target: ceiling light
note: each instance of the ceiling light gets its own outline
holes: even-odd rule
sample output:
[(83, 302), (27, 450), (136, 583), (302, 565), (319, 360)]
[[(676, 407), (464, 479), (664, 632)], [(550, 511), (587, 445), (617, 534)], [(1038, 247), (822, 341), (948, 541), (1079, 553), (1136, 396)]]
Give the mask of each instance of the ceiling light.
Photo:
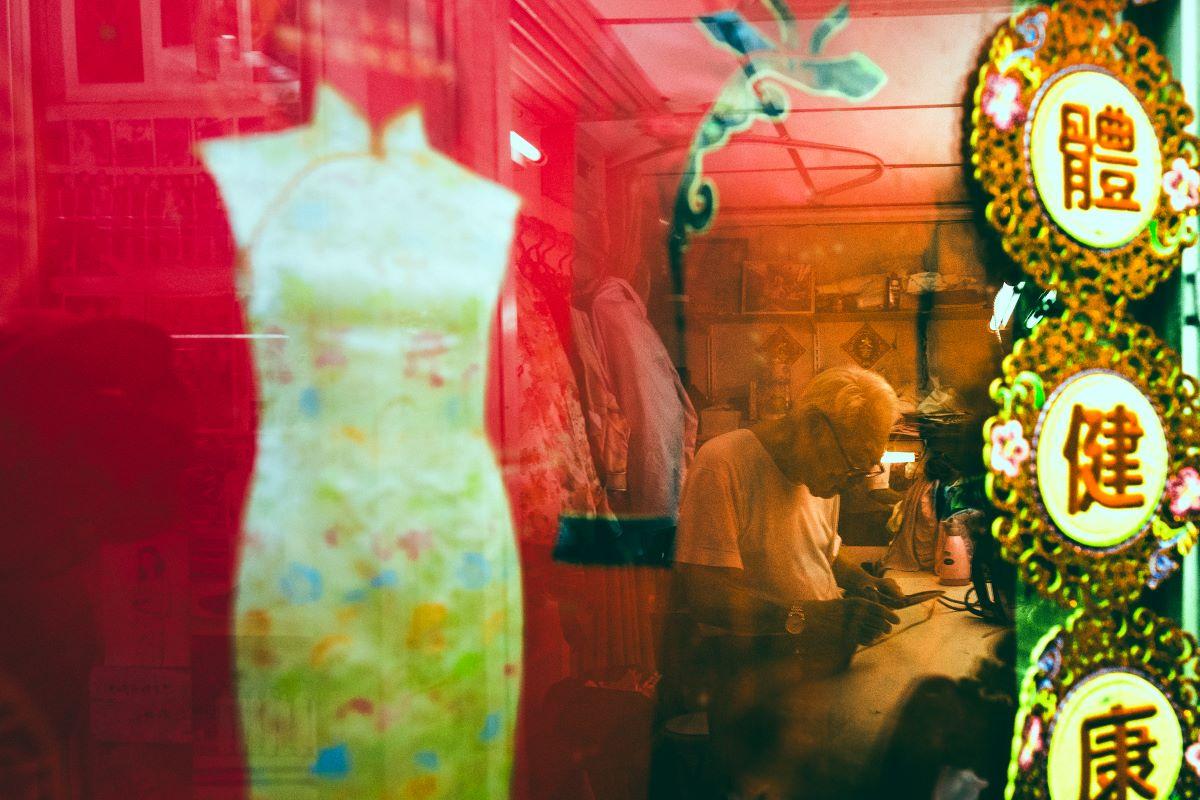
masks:
[(510, 155), (513, 162), (519, 165), (524, 165), (528, 163), (539, 164), (544, 163), (544, 155), (538, 148), (515, 131), (510, 131)]

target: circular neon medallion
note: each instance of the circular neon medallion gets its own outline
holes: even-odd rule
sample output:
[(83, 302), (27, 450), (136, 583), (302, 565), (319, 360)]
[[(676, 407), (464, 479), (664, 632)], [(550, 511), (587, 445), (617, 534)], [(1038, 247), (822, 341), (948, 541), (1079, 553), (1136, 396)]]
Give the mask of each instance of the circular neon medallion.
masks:
[(1168, 618), (1159, 617), (1143, 607), (1102, 612), (1080, 611), (1049, 631), (1035, 648), (1021, 687), (1021, 709), (1015, 722), (1007, 799), (1012, 800), (1126, 800), (1198, 800), (1200, 796), (1200, 768), (1191, 763), (1200, 746), (1197, 710), (1199, 689), (1195, 677), (1199, 653), (1196, 639)]
[(1168, 450), (1163, 425), (1153, 404), (1133, 382), (1113, 372), (1098, 369), (1083, 371), (1065, 381), (1049, 400), (1041, 415), (1035, 446), (1037, 486), (1044, 507), (1059, 530), (1071, 540), (1086, 547), (1101, 549), (1120, 546), (1141, 532), (1159, 505), (1168, 472)]
[(985, 428), (984, 459), (989, 468), (986, 489), (999, 514), (992, 528), (1004, 557), (1016, 565), (1020, 578), (1046, 597), (1069, 608), (1125, 606), (1146, 588), (1155, 588), (1179, 569), (1200, 534), (1193, 508), (1200, 483), (1196, 453), (1200, 451), (1200, 384), (1178, 368), (1178, 356), (1146, 327), (1123, 317), (1123, 302), (1108, 308), (1092, 294), (1079, 298), (1080, 306), (1041, 321), (1004, 361), (1004, 376), (990, 387), (999, 410)]
[(1162, 171), (1160, 146), (1156, 131), (1139, 101), (1123, 83), (1106, 71), (1095, 68), (1072, 68), (1059, 73), (1043, 85), (1028, 123), (1030, 168), (1041, 203), (1055, 223), (1072, 238), (1091, 247), (1114, 248), (1127, 244), (1143, 230), (1157, 210)]
[(1172, 796), (1183, 760), (1183, 729), (1172, 704), (1162, 690), (1142, 676), (1125, 670), (1115, 669), (1093, 674), (1072, 689), (1056, 713), (1048, 751), (1047, 778), (1051, 800), (1074, 800), (1103, 797), (1126, 798), (1147, 797), (1168, 798)]
[(1009, 256), (1046, 290), (1056, 290), (1065, 304), (1079, 307), (1082, 284), (1094, 284), (1102, 301), (1145, 297), (1179, 265), (1182, 250), (1198, 239), (1200, 140), (1185, 129), (1194, 116), (1179, 82), (1173, 78), (1170, 62), (1121, 14), (1125, 0), (1074, 0), (1025, 8), (997, 29), (976, 80), (969, 141), (974, 175), (987, 195), (986, 216)]

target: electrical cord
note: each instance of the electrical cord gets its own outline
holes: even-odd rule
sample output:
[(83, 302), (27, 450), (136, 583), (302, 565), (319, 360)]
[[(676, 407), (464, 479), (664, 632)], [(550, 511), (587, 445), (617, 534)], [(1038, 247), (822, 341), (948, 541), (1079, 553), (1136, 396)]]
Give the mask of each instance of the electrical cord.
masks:
[(948, 609), (957, 612), (967, 612), (988, 622), (999, 623), (1004, 622), (990, 605), (980, 600), (977, 587), (973, 585), (968, 587), (961, 600), (943, 596), (938, 598), (938, 602)]

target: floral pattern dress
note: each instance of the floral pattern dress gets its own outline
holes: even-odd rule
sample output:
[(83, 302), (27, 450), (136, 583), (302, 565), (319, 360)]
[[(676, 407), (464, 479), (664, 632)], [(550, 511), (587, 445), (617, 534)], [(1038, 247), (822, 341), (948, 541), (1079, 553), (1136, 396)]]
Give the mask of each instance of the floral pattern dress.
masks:
[(517, 281), (520, 412), (518, 459), (514, 496), (521, 539), (550, 547), (556, 542), (561, 514), (591, 518), (612, 515), (592, 457), (576, 380), (540, 291), (534, 282), (522, 276)]
[(372, 141), (372, 133), (356, 111), (329, 89), (321, 88), (313, 123), (285, 133), (206, 143), (203, 157), (219, 183), (243, 257), (243, 281), (262, 402), (257, 458), (244, 526), (236, 606), (238, 698), (254, 797), (300, 799), (507, 798), (521, 660), (520, 580), (506, 492), (484, 429), (483, 394), (489, 322), (506, 264), (517, 204), (513, 194), (470, 173), (428, 147), (419, 110), (408, 111)]

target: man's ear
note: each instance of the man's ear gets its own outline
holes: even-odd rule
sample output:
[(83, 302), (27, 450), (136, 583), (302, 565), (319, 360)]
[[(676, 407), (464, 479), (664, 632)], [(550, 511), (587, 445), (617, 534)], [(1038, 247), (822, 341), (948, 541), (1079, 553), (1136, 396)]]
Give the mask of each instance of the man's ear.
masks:
[(824, 421), (822, 420), (820, 412), (813, 408), (810, 407), (802, 409), (789, 417), (793, 423), (795, 433), (799, 433), (810, 439), (817, 435), (824, 426)]

